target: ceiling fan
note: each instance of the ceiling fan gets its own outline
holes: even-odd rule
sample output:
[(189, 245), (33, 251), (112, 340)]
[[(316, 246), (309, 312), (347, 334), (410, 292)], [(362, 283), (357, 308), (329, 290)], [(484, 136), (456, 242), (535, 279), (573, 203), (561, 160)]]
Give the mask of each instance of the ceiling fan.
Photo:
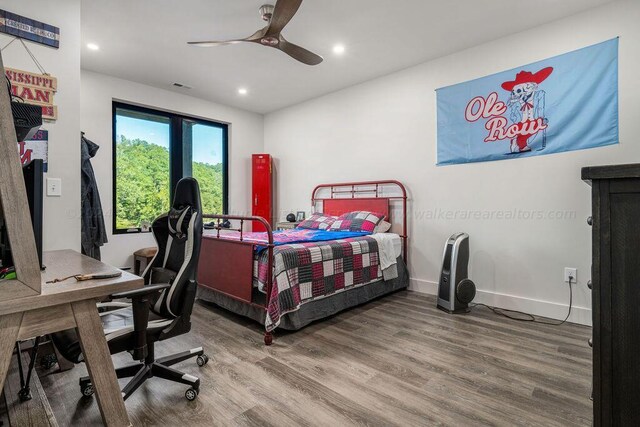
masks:
[(289, 42), (283, 37), (281, 33), (284, 28), (293, 17), (301, 5), (302, 0), (277, 0), (275, 6), (267, 4), (261, 6), (259, 10), (262, 17), (268, 24), (247, 38), (223, 41), (196, 41), (188, 42), (188, 44), (203, 47), (208, 47), (248, 42), (255, 43), (274, 48), (279, 49), (293, 58), (307, 65), (315, 65), (319, 64), (323, 61), (322, 57), (299, 46)]

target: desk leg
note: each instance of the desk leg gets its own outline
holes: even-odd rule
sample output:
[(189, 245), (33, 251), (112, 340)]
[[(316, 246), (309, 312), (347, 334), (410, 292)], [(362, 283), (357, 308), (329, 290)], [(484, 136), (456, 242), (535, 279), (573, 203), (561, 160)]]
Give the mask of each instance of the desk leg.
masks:
[(131, 426), (116, 376), (110, 353), (105, 339), (103, 330), (96, 306), (95, 301), (91, 300), (85, 300), (72, 303), (72, 307), (77, 326), (80, 341), (87, 368), (95, 390), (103, 421), (106, 426)]
[(17, 340), (19, 331), (22, 321), (23, 313), (15, 313), (12, 314), (0, 316), (0, 392), (2, 391), (14, 348)]

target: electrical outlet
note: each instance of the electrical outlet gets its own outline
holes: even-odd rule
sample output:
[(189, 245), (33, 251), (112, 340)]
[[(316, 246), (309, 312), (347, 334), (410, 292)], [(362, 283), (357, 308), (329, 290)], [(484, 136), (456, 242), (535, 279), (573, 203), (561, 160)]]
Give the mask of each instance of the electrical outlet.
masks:
[(564, 282), (568, 283), (569, 282), (569, 278), (571, 275), (572, 279), (571, 281), (574, 285), (577, 281), (577, 270), (578, 269), (574, 268), (565, 267), (564, 272)]
[(48, 178), (46, 179), (47, 185), (47, 193), (46, 191), (47, 196), (54, 196), (58, 197), (62, 195), (61, 180), (60, 178)]

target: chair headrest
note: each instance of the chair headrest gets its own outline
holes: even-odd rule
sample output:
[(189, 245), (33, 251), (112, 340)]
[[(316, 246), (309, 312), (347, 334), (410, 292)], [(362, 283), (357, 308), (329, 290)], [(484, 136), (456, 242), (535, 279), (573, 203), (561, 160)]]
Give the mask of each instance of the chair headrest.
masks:
[(181, 210), (188, 206), (192, 207), (193, 211), (202, 212), (199, 185), (196, 179), (189, 177), (181, 179), (177, 184), (174, 195), (172, 209)]
[(174, 238), (183, 239), (185, 236), (186, 228), (190, 222), (192, 216), (195, 211), (191, 206), (188, 205), (181, 209), (172, 208), (168, 214), (168, 226), (169, 232)]

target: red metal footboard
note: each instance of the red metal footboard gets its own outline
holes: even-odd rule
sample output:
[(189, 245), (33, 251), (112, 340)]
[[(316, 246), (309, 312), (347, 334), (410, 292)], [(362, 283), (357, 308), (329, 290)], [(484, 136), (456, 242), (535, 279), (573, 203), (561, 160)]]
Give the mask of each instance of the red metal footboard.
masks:
[[(268, 255), (268, 269), (273, 272), (273, 231), (268, 221), (261, 217), (203, 214), (203, 218), (213, 220), (214, 226), (208, 229), (216, 232), (203, 235), (198, 268), (198, 281), (199, 285), (220, 293), (239, 301), (265, 310), (265, 314), (268, 307), (271, 293), (273, 274), (268, 274), (267, 281), (265, 304), (262, 304), (253, 300), (253, 275), (254, 255), (257, 243), (245, 241), (243, 237), (245, 222), (259, 222), (266, 230), (268, 237), (268, 244), (259, 244), (263, 247), (267, 245)], [(240, 232), (239, 240), (234, 240), (221, 238), (221, 234), (228, 231)], [(226, 228), (221, 225), (226, 221), (240, 221), (240, 228)], [(269, 346), (273, 340), (271, 332), (265, 332), (264, 341)]]

